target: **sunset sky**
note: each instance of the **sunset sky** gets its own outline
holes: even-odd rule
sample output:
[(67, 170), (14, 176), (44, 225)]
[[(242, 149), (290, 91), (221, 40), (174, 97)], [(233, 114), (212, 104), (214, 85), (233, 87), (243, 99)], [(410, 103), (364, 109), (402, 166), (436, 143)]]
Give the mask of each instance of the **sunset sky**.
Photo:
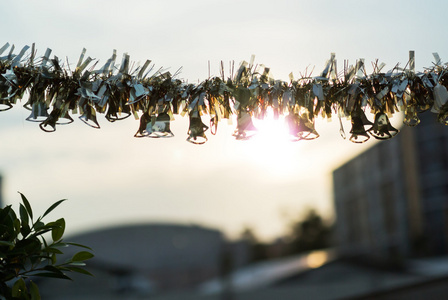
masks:
[[(45, 133), (34, 123), (25, 121), (29, 114), (19, 103), (12, 110), (0, 113), (0, 171), (4, 177), (4, 202), (17, 206), (20, 199), (17, 190), (27, 195), (37, 213), (41, 213), (52, 203), (62, 198), (70, 199), (50, 215), (55, 218), (65, 217), (70, 234), (107, 226), (139, 222), (177, 222), (207, 226), (223, 230), (229, 237), (235, 237), (246, 226), (252, 227), (260, 238), (271, 239), (282, 233), (290, 220), (298, 218), (309, 208), (315, 208), (327, 218), (333, 218), (331, 171), (345, 161), (371, 146), (374, 141), (358, 146), (339, 136), (339, 122), (335, 116), (331, 122), (319, 119), (315, 126), (321, 137), (317, 140), (292, 143), (285, 139), (278, 124), (266, 122), (257, 125), (263, 131), (255, 140), (236, 142), (231, 135), (237, 123), (221, 122), (216, 137), (207, 132), (209, 140), (205, 145), (197, 146), (186, 142), (188, 119), (177, 115), (172, 127), (175, 137), (171, 139), (139, 139), (132, 137), (140, 125), (134, 118), (112, 123), (99, 116), (101, 129), (92, 129), (78, 120), (67, 126), (59, 126), (55, 133)], [(409, 49), (416, 52), (416, 70), (432, 66), (433, 52), (437, 52), (444, 62), (448, 57), (448, 41), (445, 36), (447, 3), (443, 1), (243, 1), (169, 1), (84, 1), (19, 1), (8, 0), (0, 2), (2, 32), (0, 46), (8, 42), (15, 45), (17, 53), (23, 46), (35, 43), (40, 56), (49, 47), (53, 54), (75, 65), (83, 48), (87, 48), (87, 55), (99, 60), (101, 66), (117, 49), (119, 62), (123, 53), (128, 53), (134, 62), (143, 62), (150, 58), (157, 68), (162, 67), (174, 72), (182, 66), (179, 78), (189, 82), (199, 82), (209, 77), (208, 62), (211, 76), (219, 75), (220, 62), (237, 64), (255, 54), (256, 62), (270, 67), (274, 78), (287, 80), (290, 71), (298, 78), (300, 73), (315, 68), (313, 75), (318, 75), (332, 52), (336, 53), (339, 68), (345, 59), (354, 64), (358, 58), (364, 58), (367, 66), (376, 59), (386, 63), (386, 69), (391, 69), (398, 63), (406, 65)], [(394, 126), (399, 126), (401, 119), (398, 115), (392, 119)], [(345, 129), (348, 134), (350, 127), (346, 121)]]

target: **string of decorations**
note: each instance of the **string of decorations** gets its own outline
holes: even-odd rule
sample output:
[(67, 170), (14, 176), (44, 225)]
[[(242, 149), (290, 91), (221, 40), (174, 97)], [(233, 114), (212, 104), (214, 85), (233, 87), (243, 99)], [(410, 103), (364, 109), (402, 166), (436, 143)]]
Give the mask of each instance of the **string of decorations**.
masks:
[[(389, 119), (396, 112), (404, 112), (404, 125), (415, 126), (420, 123), (418, 113), (431, 110), (441, 124), (448, 125), (448, 82), (447, 65), (442, 63), (439, 56), (434, 52), (435, 64), (421, 72), (415, 72), (414, 51), (409, 51), (409, 60), (403, 69), (397, 64), (391, 71), (383, 71), (385, 65), (376, 61), (372, 63), (373, 73), (366, 74), (364, 60), (359, 59), (354, 66), (344, 62), (343, 70), (338, 73), (336, 59), (333, 53), (319, 76), (303, 75), (296, 80), (290, 73), (290, 82), (272, 79), (270, 69), (262, 65), (255, 65), (253, 56), (250, 63), (244, 62), (235, 70), (232, 64), (229, 77), (225, 78), (223, 63), (221, 62), (221, 76), (211, 77), (197, 84), (188, 83), (161, 69), (155, 70), (150, 60), (135, 68), (131, 67), (130, 57), (125, 52), (120, 65), (116, 64), (117, 56), (115, 49), (112, 56), (101, 68), (97, 68), (98, 62), (89, 57), (85, 58), (86, 48), (82, 52), (74, 70), (70, 70), (69, 63), (66, 67), (57, 56), (50, 58), (52, 50), (48, 48), (44, 55), (37, 59), (35, 45), (23, 47), (18, 54), (14, 54), (15, 47), (7, 43), (0, 50), (0, 112), (10, 109), (20, 100), (27, 99), (23, 106), (30, 111), (28, 121), (37, 122), (43, 131), (52, 132), (60, 125), (68, 124), (74, 121), (71, 114), (80, 114), (79, 119), (93, 128), (100, 128), (96, 114), (104, 114), (107, 121), (114, 122), (132, 116), (141, 121), (134, 137), (165, 138), (174, 136), (169, 123), (174, 120), (174, 115), (188, 115), (190, 122), (186, 141), (200, 145), (207, 141), (206, 131), (216, 134), (219, 122), (236, 114), (237, 126), (233, 136), (239, 140), (249, 139), (257, 132), (252, 118), (263, 119), (271, 109), (276, 119), (283, 115), (293, 141), (310, 140), (319, 137), (314, 121), (318, 117), (330, 119), (334, 113), (338, 116), (341, 136), (347, 138), (340, 118), (348, 118), (352, 124), (349, 140), (355, 143), (363, 143), (371, 137), (384, 140), (394, 137), (399, 131), (390, 124)], [(210, 117), (209, 127), (201, 121), (204, 114)], [(374, 122), (368, 121), (366, 111), (374, 115)]]

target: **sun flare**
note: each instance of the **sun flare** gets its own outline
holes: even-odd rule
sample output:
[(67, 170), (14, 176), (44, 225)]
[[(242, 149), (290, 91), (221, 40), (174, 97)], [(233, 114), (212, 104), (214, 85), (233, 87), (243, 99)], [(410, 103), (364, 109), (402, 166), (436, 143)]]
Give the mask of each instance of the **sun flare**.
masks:
[(275, 120), (272, 114), (268, 114), (263, 120), (253, 119), (254, 125), (258, 130), (254, 137), (244, 143), (246, 153), (249, 160), (255, 164), (261, 169), (268, 172), (272, 175), (280, 177), (289, 176), (298, 171), (297, 169), (300, 167), (300, 154), (301, 142), (293, 142), (289, 134), (287, 124), (282, 116)]

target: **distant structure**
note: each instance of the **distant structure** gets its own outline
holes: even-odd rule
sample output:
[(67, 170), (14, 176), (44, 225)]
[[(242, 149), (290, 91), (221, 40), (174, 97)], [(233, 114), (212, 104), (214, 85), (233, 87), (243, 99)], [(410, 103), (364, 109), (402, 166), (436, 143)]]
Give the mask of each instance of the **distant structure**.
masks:
[(383, 258), (439, 255), (448, 253), (448, 127), (436, 122), (436, 115), (429, 112), (421, 113), (421, 123), (415, 128), (403, 127), (400, 134), (388, 141), (381, 142), (334, 170), (333, 177), (335, 210), (337, 215), (336, 228), (337, 247), (342, 255), (354, 255), (361, 254)]
[(0, 208), (3, 208), (4, 207), (3, 192), (3, 178), (1, 174), (0, 175)]
[[(95, 277), (84, 276), (74, 277), (74, 282), (60, 282), (55, 286), (53, 281), (44, 281), (40, 287), (42, 296), (46, 299), (59, 299), (61, 294), (70, 295), (71, 299), (131, 299), (137, 295), (145, 297), (162, 292), (188, 290), (207, 280), (220, 276), (220, 267), (225, 242), (221, 231), (195, 226), (189, 226), (170, 224), (142, 224), (103, 229), (72, 237), (70, 241), (86, 245), (92, 248), (95, 255), (93, 259), (88, 262), (87, 268)], [(70, 257), (74, 253), (67, 253)]]

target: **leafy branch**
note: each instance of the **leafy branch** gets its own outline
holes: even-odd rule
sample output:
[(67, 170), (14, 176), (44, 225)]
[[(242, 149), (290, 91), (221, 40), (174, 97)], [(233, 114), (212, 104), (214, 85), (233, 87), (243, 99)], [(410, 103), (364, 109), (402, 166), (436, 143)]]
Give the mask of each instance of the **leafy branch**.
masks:
[[(86, 260), (90, 259), (95, 256), (91, 253), (92, 249), (84, 245), (62, 241), (66, 225), (64, 218), (44, 224), (43, 219), (56, 208), (67, 199), (57, 201), (47, 209), (43, 215), (34, 220), (31, 206), (26, 196), (19, 192), (22, 200), (19, 207), (19, 214), (17, 215), (10, 205), (0, 209), (0, 299), (23, 299), (36, 300), (41, 298), (37, 284), (30, 279), (34, 277), (46, 277), (64, 279), (72, 279), (65, 273), (74, 272), (92, 276), (90, 272), (84, 269)], [(85, 249), (76, 253), (69, 259), (62, 262), (58, 261), (59, 256), (63, 254), (62, 249), (70, 246), (80, 247)], [(52, 236), (50, 241), (47, 235)]]

